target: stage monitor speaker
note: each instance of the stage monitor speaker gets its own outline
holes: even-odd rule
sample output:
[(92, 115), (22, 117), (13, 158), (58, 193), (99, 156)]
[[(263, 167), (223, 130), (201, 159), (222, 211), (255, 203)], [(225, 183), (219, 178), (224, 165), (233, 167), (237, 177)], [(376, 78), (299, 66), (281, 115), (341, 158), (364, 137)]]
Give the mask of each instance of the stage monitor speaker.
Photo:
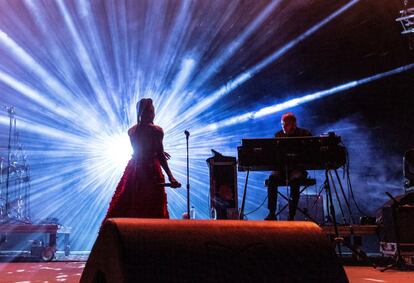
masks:
[[(382, 242), (395, 243), (399, 240), (398, 242), (402, 244), (414, 244), (414, 228), (413, 224), (414, 214), (414, 205), (405, 205), (394, 209), (394, 211), (392, 207), (383, 207), (382, 217), (383, 223), (381, 231), (380, 236)], [(395, 213), (395, 215), (392, 214)]]
[(90, 255), (81, 278), (81, 283), (162, 282), (320, 282), (348, 282), (343, 267), (339, 264), (333, 249), (327, 237), (316, 224), (308, 222), (295, 222), (219, 220), (168, 220), (121, 218), (117, 219), (108, 219), (102, 228)]
[[(392, 243), (396, 243), (399, 237), (399, 243), (414, 244), (414, 228), (412, 224), (412, 219), (414, 219), (414, 192), (411, 193), (400, 195), (393, 198), (399, 203), (395, 205), (394, 200), (391, 199), (384, 204), (377, 212), (377, 222), (381, 223), (380, 236), (381, 242)], [(398, 238), (396, 233), (398, 233)]]

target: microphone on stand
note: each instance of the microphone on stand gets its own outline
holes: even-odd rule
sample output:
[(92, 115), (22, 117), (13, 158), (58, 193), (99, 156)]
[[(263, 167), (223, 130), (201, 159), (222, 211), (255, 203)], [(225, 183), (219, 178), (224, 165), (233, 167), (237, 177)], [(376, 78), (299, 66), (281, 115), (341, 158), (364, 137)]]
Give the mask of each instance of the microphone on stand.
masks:
[(190, 218), (190, 193), (189, 174), (189, 138), (190, 134), (188, 130), (185, 130), (184, 133), (186, 136), (186, 154), (187, 172), (187, 182), (186, 186), (187, 192), (187, 214), (189, 220)]
[(157, 185), (165, 187), (177, 188), (181, 188), (181, 184), (178, 183), (177, 185), (170, 183), (161, 183)]

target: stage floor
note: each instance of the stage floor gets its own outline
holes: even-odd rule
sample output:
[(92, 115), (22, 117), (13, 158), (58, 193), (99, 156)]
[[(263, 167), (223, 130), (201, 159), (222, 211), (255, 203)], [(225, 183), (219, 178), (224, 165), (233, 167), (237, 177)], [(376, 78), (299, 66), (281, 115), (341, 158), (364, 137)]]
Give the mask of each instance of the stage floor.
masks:
[[(48, 263), (38, 262), (21, 262), (17, 263), (0, 263), (0, 282), (5, 283), (17, 282), (21, 283), (44, 282), (57, 282), (78, 283), (85, 264), (85, 262), (52, 262)], [(372, 282), (401, 283), (414, 282), (414, 272), (390, 270), (382, 272), (371, 267), (351, 266), (346, 266), (345, 269), (349, 279), (350, 283), (367, 283)]]

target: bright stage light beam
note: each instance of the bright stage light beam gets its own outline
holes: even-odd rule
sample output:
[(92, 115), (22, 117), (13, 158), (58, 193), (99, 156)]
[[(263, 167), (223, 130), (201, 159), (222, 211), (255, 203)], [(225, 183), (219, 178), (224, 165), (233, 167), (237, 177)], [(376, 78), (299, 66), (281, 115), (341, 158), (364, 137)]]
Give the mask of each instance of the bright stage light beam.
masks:
[(238, 75), (235, 79), (230, 81), (208, 96), (200, 102), (189, 109), (183, 116), (183, 120), (187, 119), (203, 111), (208, 108), (225, 95), (231, 92), (250, 79), (266, 67), (281, 57), (298, 44), (319, 30), (338, 16), (340, 15), (360, 1), (358, 0), (353, 0), (340, 8), (296, 38), (292, 40), (261, 61), (257, 64), (246, 71)]
[(241, 123), (260, 118), (294, 107), (340, 92), (368, 83), (393, 75), (410, 70), (414, 68), (414, 63), (393, 69), (391, 70), (354, 81), (349, 82), (329, 89), (309, 94), (280, 103), (262, 108), (256, 111), (252, 111), (211, 124), (194, 132), (194, 134), (217, 130), (217, 129)]
[(196, 88), (204, 83), (213, 73), (218, 71), (221, 66), (230, 58), (234, 55), (235, 52), (239, 50), (246, 41), (263, 23), (282, 2), (279, 0), (275, 0), (268, 4), (262, 12), (258, 16), (258, 17), (247, 26), (240, 35), (231, 42), (228, 48), (224, 48), (220, 54), (215, 59), (211, 65), (205, 67), (202, 73), (197, 77), (193, 87)]
[(112, 106), (108, 98), (114, 96), (106, 95), (105, 91), (101, 88), (101, 81), (100, 81), (85, 45), (80, 36), (76, 28), (72, 18), (68, 10), (64, 1), (60, 0), (56, 2), (63, 17), (65, 23), (71, 36), (74, 41), (74, 45), (79, 59), (81, 63), (80, 65), (83, 69), (88, 80), (95, 93), (97, 99), (100, 105), (105, 111), (105, 115), (108, 117), (109, 121), (115, 125), (116, 121), (116, 117)]

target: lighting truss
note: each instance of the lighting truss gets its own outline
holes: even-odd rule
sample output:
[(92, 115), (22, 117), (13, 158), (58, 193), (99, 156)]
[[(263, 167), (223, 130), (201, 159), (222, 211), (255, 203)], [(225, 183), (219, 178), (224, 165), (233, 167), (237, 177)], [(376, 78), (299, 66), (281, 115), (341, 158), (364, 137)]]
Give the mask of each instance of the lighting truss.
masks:
[(403, 2), (404, 8), (400, 12), (400, 17), (396, 18), (396, 21), (401, 23), (401, 24), (403, 28), (402, 34), (410, 34), (414, 33), (414, 4), (410, 3), (411, 1), (406, 0)]

